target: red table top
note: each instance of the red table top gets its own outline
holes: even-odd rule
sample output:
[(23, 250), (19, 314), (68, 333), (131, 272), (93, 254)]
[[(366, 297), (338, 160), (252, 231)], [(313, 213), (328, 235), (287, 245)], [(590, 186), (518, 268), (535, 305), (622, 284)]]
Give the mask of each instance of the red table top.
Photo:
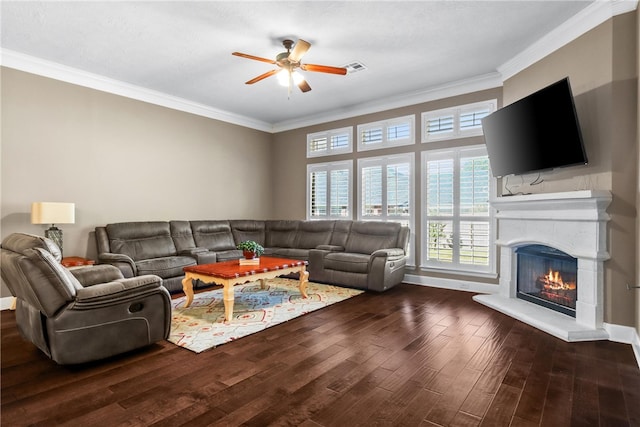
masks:
[(81, 257), (73, 256), (71, 257), (66, 257), (61, 259), (61, 264), (66, 267), (85, 266), (94, 265), (96, 261), (88, 259)]
[(184, 267), (182, 271), (229, 279), (244, 276), (249, 276), (265, 272), (305, 265), (309, 263), (306, 261), (272, 257), (262, 256), (259, 264), (253, 265), (240, 265), (238, 260), (232, 260), (215, 263)]

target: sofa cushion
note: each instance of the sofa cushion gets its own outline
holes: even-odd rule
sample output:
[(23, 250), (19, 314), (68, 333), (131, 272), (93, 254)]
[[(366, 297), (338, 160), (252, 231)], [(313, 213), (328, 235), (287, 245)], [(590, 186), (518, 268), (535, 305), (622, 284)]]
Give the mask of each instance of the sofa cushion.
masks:
[(234, 240), (236, 244), (249, 240), (255, 241), (265, 247), (265, 225), (264, 221), (252, 220), (231, 220), (230, 223)]
[(354, 253), (334, 252), (327, 254), (324, 258), (324, 267), (327, 269), (355, 273), (368, 273), (368, 264), (370, 259), (369, 255)]
[(285, 248), (273, 248), (269, 255), (271, 256), (278, 257), (295, 259), (304, 260), (308, 260), (309, 256), (309, 249)]
[(289, 248), (294, 247), (298, 226), (298, 221), (286, 220), (282, 220), (278, 221), (266, 221), (266, 246), (270, 247)]
[(216, 262), (220, 262), (225, 261), (242, 258), (243, 254), (241, 250), (240, 250), (232, 249), (234, 250), (220, 251), (215, 252), (216, 254)]
[(135, 261), (176, 255), (177, 251), (171, 235), (169, 222), (131, 222), (125, 223), (108, 224), (106, 228), (109, 236), (111, 252), (127, 255)]
[(183, 275), (183, 267), (196, 265), (196, 261), (193, 257), (179, 256), (172, 256), (170, 257), (162, 257), (138, 261), (136, 263), (137, 270), (139, 275), (153, 274), (159, 276), (164, 279)]
[(337, 246), (345, 247), (346, 243), (353, 221), (347, 220), (336, 220), (334, 224), (334, 228), (332, 233), (330, 245)]
[(50, 253), (56, 261), (60, 261), (62, 257), (60, 248), (50, 239), (31, 234), (23, 233), (13, 233), (6, 237), (2, 242), (2, 248), (21, 254), (25, 255), (25, 251), (28, 249), (41, 248)]
[(223, 251), (235, 249), (235, 245), (229, 222), (225, 220), (212, 221), (208, 221), (191, 221), (191, 225), (196, 245), (202, 248), (206, 248), (212, 251)]
[(191, 225), (189, 221), (179, 220), (170, 221), (170, 230), (173, 241), (176, 248), (176, 253), (180, 253), (187, 250), (194, 248), (196, 246), (192, 232)]
[(370, 254), (379, 249), (392, 248), (397, 247), (397, 242), (401, 226), (401, 224), (394, 222), (387, 222), (383, 223), (379, 222), (372, 223), (363, 221), (355, 221), (352, 225), (345, 247), (345, 252), (359, 253), (364, 254)]
[(294, 245), (295, 248), (306, 249), (312, 249), (322, 245), (328, 245), (331, 241), (332, 234), (335, 222), (330, 220), (321, 220), (317, 221), (303, 221), (299, 223), (298, 231)]

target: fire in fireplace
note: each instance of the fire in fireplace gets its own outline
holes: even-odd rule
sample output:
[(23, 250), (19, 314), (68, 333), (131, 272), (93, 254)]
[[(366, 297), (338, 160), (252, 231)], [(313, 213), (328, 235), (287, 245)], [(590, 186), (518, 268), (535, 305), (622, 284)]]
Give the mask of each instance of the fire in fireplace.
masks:
[(575, 317), (575, 312), (577, 297), (577, 259), (557, 249), (542, 245), (529, 245), (521, 247), (516, 250), (517, 258), (517, 297), (562, 313)]

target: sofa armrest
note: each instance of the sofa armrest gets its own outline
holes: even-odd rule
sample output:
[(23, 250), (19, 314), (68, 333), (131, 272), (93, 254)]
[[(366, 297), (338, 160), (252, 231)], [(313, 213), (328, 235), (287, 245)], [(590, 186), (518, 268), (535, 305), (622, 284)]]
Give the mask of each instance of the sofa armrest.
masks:
[(187, 256), (191, 257), (195, 259), (198, 265), (204, 264), (215, 263), (217, 260), (217, 254), (207, 248), (199, 247), (194, 247), (180, 251), (179, 255)]
[(333, 252), (344, 252), (345, 250), (346, 249), (342, 246), (332, 245), (320, 245), (316, 247), (316, 249), (321, 250)]
[(137, 275), (137, 268), (132, 258), (128, 256), (123, 254), (111, 253), (100, 253), (98, 256), (98, 262), (101, 264), (110, 264), (120, 269), (124, 277), (133, 277)]
[(190, 248), (182, 250), (177, 254), (179, 255), (194, 256), (197, 254), (207, 252), (209, 251), (209, 249), (201, 247), (193, 247), (195, 248)]
[(387, 248), (385, 249), (381, 249), (374, 251), (371, 255), (372, 258), (381, 257), (385, 257), (389, 260), (397, 260), (405, 257), (406, 255), (404, 250), (400, 248)]
[(101, 265), (90, 266), (79, 268), (75, 268), (70, 270), (74, 277), (85, 287), (91, 286), (97, 284), (119, 280), (124, 278), (122, 272), (115, 266), (107, 264), (99, 264)]
[(168, 290), (162, 286), (162, 279), (155, 275), (144, 275), (132, 278), (124, 278), (114, 281), (94, 285), (77, 290), (76, 298), (71, 308), (75, 310), (92, 309), (99, 307), (104, 307), (118, 304), (147, 296), (158, 292), (166, 294), (166, 298), (170, 298)]

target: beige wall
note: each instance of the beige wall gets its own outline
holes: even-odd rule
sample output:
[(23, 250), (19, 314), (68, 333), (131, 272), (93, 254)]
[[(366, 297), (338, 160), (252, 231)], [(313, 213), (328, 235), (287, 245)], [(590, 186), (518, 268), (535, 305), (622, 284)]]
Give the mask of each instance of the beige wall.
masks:
[(586, 189), (604, 189), (612, 192), (613, 200), (608, 210), (611, 217), (608, 227), (608, 236), (610, 260), (605, 263), (605, 322), (634, 326), (637, 308), (635, 298), (630, 297), (625, 285), (636, 281), (636, 229), (637, 215), (636, 204), (638, 164), (637, 122), (638, 118), (637, 77), (636, 12), (618, 16), (606, 22), (504, 82), (505, 105), (566, 76), (570, 77), (589, 161), (587, 166), (570, 168), (543, 174), (544, 181), (542, 185), (517, 187), (517, 191), (537, 193)]
[[(189, 114), (10, 69), (2, 68), (1, 237), (14, 232), (29, 232), (42, 235), (46, 226), (30, 224), (30, 204), (34, 201), (63, 201), (76, 203), (76, 224), (63, 225), (65, 255), (97, 256), (93, 232), (95, 226), (124, 221), (187, 219), (268, 218), (272, 211), (271, 134)], [(1, 296), (10, 295), (3, 283)]]

